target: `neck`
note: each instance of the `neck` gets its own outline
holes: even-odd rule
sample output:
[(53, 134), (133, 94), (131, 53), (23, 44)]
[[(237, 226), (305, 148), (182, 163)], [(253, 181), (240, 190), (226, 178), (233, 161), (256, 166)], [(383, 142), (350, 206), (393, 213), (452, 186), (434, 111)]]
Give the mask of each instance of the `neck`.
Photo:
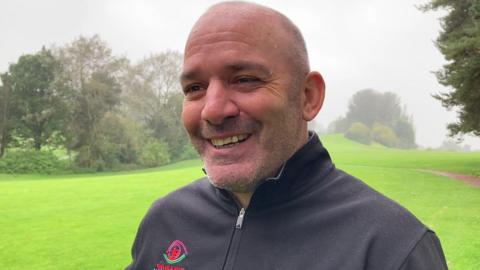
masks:
[(246, 209), (249, 205), (253, 192), (232, 192), (232, 194), (237, 202), (241, 207)]

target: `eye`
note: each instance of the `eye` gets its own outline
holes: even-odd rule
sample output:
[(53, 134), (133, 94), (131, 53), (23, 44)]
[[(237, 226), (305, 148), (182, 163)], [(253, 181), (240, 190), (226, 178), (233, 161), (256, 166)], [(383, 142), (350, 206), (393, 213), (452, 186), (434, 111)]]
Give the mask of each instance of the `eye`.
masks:
[(234, 83), (241, 83), (239, 84), (246, 83), (253, 83), (260, 82), (260, 79), (252, 76), (239, 76), (241, 77), (237, 77), (234, 81)]
[(194, 84), (189, 84), (183, 88), (184, 95), (188, 95), (197, 93), (205, 89), (205, 87), (200, 84), (196, 83)]

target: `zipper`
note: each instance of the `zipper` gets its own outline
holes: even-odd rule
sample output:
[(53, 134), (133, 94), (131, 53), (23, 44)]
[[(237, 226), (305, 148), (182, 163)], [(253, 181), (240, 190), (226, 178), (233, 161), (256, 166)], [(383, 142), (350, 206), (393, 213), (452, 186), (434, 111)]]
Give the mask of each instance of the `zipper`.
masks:
[(241, 208), (241, 209), (237, 218), (237, 220), (235, 228), (237, 229), (241, 229), (242, 227), (245, 214), (245, 208)]
[(246, 212), (245, 208), (242, 207), (240, 210), (238, 215), (236, 221), (232, 234), (228, 248), (222, 268), (222, 270), (230, 270), (234, 268), (236, 256), (237, 256), (242, 230), (244, 220)]

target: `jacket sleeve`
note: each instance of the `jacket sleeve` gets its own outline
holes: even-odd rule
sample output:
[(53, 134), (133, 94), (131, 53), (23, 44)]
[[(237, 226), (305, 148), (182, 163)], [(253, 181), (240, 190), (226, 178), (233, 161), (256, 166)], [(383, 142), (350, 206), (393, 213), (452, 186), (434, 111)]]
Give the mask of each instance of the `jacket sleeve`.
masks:
[(138, 260), (140, 242), (142, 241), (143, 235), (142, 227), (144, 220), (142, 220), (138, 230), (131, 250), (132, 260), (131, 264), (126, 267), (125, 270), (133, 270), (137, 269), (137, 262), (138, 264), (137, 258)]
[(427, 231), (420, 240), (406, 259), (402, 265), (399, 270), (422, 270), (426, 269), (431, 270), (446, 270), (448, 269), (443, 251), (439, 240), (436, 236), (432, 231)]

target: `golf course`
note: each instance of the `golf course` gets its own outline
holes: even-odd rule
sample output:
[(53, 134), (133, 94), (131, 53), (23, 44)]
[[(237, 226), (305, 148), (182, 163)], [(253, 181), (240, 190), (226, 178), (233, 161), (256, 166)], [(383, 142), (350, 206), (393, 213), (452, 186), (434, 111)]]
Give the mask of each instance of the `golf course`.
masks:
[[(61, 269), (78, 270), (123, 269), (130, 261), (130, 250), (139, 222), (153, 201), (202, 176), (201, 160), (188, 160), (153, 169), (108, 173), (61, 175), (14, 175), (0, 174), (0, 270), (42, 269), (46, 270)], [(415, 214), (422, 222), (435, 231), (441, 240), (450, 270), (480, 270), (480, 187), (463, 181), (437, 175), (429, 171), (452, 172), (464, 175), (480, 176), (480, 152), (466, 153), (392, 149), (377, 145), (362, 145), (346, 139), (341, 135), (325, 135), (320, 138), (329, 151), (337, 167), (358, 177), (377, 190), (395, 200)]]

